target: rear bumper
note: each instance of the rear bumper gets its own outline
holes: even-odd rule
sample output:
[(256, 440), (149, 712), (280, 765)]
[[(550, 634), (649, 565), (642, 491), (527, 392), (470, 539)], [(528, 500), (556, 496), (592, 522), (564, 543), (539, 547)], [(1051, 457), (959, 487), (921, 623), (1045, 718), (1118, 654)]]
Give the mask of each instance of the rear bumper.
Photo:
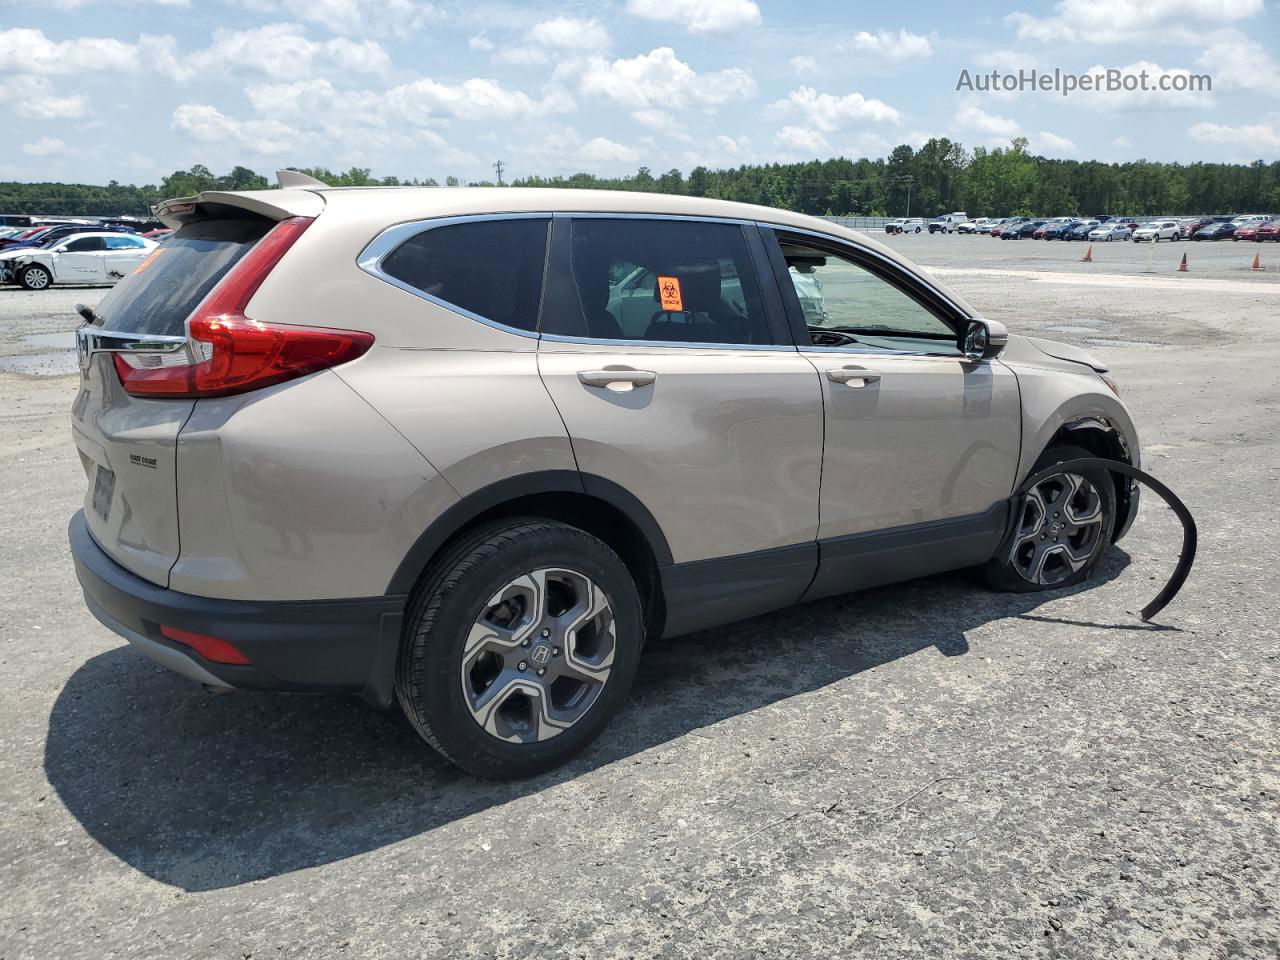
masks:
[[(126, 570), (109, 557), (90, 536), (82, 510), (75, 513), (69, 525), (68, 534), (76, 570), (89, 609), (99, 621), (161, 665), (216, 690), (252, 689), (298, 692), (359, 694), (378, 707), (389, 707), (393, 700), (394, 670), (406, 597), (396, 596), (320, 601), (254, 602), (201, 597), (162, 588)], [(250, 660), (250, 665), (229, 665), (208, 661), (189, 648), (160, 635), (161, 625), (227, 639)]]

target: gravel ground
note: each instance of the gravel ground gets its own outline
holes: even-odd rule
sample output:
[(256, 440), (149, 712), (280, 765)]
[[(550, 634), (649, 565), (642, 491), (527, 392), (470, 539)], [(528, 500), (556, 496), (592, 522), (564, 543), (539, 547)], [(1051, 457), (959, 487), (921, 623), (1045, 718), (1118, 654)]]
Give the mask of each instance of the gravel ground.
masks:
[[(1151, 627), (1135, 616), (1173, 567), (1179, 528), (1154, 499), (1090, 588), (1029, 597), (991, 594), (955, 574), (822, 602), (649, 648), (629, 707), (588, 754), (555, 774), (508, 786), (474, 781), (437, 760), (398, 718), (347, 700), (246, 694), (215, 699), (132, 653), (84, 611), (65, 544), (65, 523), (83, 496), (84, 478), (68, 435), (67, 412), (76, 383), (65, 349), (75, 301), (96, 302), (102, 290), (0, 291), (0, 478), (4, 575), (0, 583), (0, 890), (0, 959), (131, 957), (874, 957), (1273, 958), (1280, 954), (1280, 776), (1278, 514), (1265, 494), (1279, 478), (1280, 273), (1247, 269), (1254, 253), (1280, 263), (1280, 247), (1249, 244), (1097, 244), (1093, 264), (1078, 263), (1085, 245), (945, 236), (891, 240), (1012, 329), (1079, 343), (1110, 361), (1143, 433), (1146, 466), (1180, 492), (1200, 521), (1201, 553), (1186, 590)], [(1192, 272), (1173, 272), (1184, 251)]]

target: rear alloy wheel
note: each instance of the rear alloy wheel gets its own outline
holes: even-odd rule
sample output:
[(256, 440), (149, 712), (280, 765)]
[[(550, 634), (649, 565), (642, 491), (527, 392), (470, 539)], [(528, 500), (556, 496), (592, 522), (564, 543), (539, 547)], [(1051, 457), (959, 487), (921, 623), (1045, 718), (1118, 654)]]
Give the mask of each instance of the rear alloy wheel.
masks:
[(531, 776), (564, 763), (594, 740), (624, 701), (637, 667), (643, 635), (641, 604), (634, 579), (626, 565), (605, 543), (579, 529), (553, 521), (529, 518), (496, 522), (461, 539), (436, 563), (412, 602), (397, 666), (396, 689), (401, 707), (419, 733), (448, 759), (478, 776), (506, 779)]
[[(1109, 473), (1104, 470), (1053, 474), (1033, 487), (1026, 496), (1012, 534), (999, 555), (987, 564), (985, 571), (989, 583), (999, 589), (1026, 592), (1073, 586), (1089, 577), (1110, 543), (1115, 521), (1115, 489)], [(1065, 445), (1049, 450), (1032, 470), (1034, 474), (1058, 462), (1096, 456), (1083, 448)]]
[(40, 265), (34, 264), (26, 267), (19, 273), (19, 283), (28, 290), (43, 290), (50, 285), (52, 278), (48, 270)]

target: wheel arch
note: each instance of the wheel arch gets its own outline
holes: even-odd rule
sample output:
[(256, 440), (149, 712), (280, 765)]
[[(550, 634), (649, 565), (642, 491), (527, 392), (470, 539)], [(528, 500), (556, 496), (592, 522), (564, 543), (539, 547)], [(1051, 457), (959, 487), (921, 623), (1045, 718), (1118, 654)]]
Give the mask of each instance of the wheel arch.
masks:
[[(1122, 432), (1108, 418), (1099, 416), (1084, 416), (1064, 422), (1044, 445), (1037, 458), (1054, 445), (1068, 443), (1084, 448), (1100, 458), (1117, 460), (1136, 467), (1133, 454)], [(1136, 512), (1137, 487), (1132, 480), (1114, 473), (1111, 478), (1115, 486), (1117, 513), (1112, 539), (1117, 541), (1128, 529)]]
[(673, 563), (668, 541), (648, 509), (629, 490), (605, 478), (569, 470), (549, 470), (505, 478), (472, 493), (453, 504), (422, 532), (396, 569), (386, 591), (387, 595), (406, 595), (414, 592), (433, 562), (449, 544), (478, 525), (506, 517), (533, 516), (559, 521), (582, 529), (605, 542), (622, 558), (636, 577), (645, 607), (647, 626), (652, 636), (660, 634), (666, 616), (659, 569)]

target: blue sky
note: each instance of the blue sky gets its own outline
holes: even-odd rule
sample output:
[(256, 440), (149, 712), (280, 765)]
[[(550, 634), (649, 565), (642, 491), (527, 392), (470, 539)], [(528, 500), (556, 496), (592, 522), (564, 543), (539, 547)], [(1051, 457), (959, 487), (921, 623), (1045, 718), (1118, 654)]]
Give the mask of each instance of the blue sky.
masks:
[[(529, 174), (628, 173), (643, 165), (659, 171), (836, 156), (881, 156), (894, 146), (944, 134), (970, 146), (1003, 144), (1021, 134), (1043, 155), (1107, 160), (1240, 161), (1280, 159), (1280, 16), (1275, 0), (1094, 0), (920, 3), (774, 2), (767, 0), (611, 0), (514, 3), (377, 0), (0, 0), (0, 179), (150, 182), (200, 161), (220, 173), (239, 163), (266, 173), (283, 165), (362, 166), (379, 175), (487, 178), (502, 158), (508, 179)], [(1114, 68), (1151, 75), (1210, 74), (1212, 92), (1086, 93), (956, 91), (959, 74), (1034, 68), (1080, 72)]]

